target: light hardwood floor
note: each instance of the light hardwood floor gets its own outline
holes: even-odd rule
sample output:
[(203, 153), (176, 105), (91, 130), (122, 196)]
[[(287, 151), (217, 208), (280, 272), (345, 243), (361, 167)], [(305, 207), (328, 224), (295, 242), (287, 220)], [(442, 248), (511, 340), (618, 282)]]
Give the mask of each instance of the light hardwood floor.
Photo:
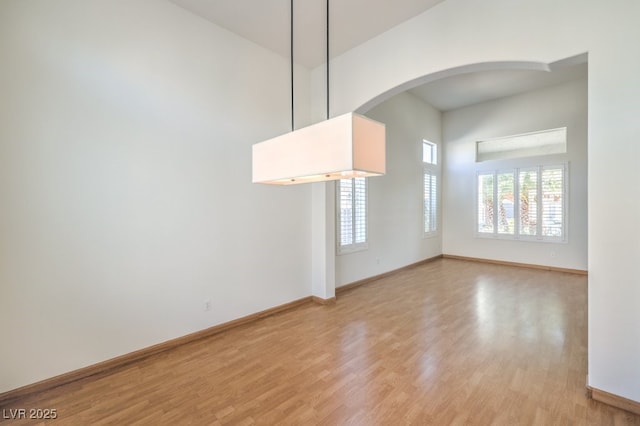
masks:
[(587, 289), (585, 276), (448, 259), (439, 259), (342, 293), (334, 305), (323, 306), (310, 304), (159, 354), (112, 372), (73, 383), (11, 403), (4, 408), (57, 408), (57, 425), (147, 424), (248, 425), (252, 424), (339, 425), (430, 425), (468, 424), (475, 425), (640, 425), (640, 417), (586, 398), (585, 383), (587, 371)]

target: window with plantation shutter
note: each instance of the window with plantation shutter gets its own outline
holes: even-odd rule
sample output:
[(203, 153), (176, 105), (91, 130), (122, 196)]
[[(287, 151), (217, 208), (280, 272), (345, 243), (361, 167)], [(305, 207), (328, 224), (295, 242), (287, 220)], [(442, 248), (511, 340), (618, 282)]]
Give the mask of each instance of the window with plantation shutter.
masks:
[(525, 169), (519, 171), (519, 183), (518, 187), (519, 191), (519, 234), (522, 235), (536, 236), (538, 227), (538, 169)]
[(502, 171), (479, 172), (477, 176), (477, 197), (476, 230), (478, 236), (529, 240), (562, 242), (566, 240), (566, 199), (567, 187), (566, 182), (567, 168), (566, 164), (556, 166), (542, 166)]
[(494, 234), (494, 187), (495, 189), (494, 181), (495, 173), (491, 172), (492, 173), (479, 173), (477, 179), (477, 232), (484, 234)]
[(366, 178), (355, 178), (351, 179), (344, 179), (337, 181), (337, 196), (338, 220), (337, 229), (338, 253), (348, 252), (366, 248), (367, 244), (367, 183)]
[(497, 233), (501, 235), (509, 235), (513, 236), (515, 232), (514, 203), (515, 194), (514, 179), (514, 173), (511, 171), (507, 172), (498, 172), (496, 182), (497, 180), (497, 195), (496, 193), (497, 207), (496, 211), (497, 213)]
[(427, 237), (436, 234), (437, 230), (438, 189), (437, 153), (437, 145), (424, 139), (422, 143), (423, 183), (423, 236)]
[(555, 167), (543, 168), (541, 181), (542, 191), (542, 216), (542, 238), (551, 238), (564, 239), (565, 235), (565, 218), (566, 214), (564, 205), (565, 193), (565, 168)]
[(424, 205), (423, 209), (424, 217), (424, 234), (429, 235), (435, 233), (437, 229), (437, 177), (435, 173), (425, 169), (424, 172)]

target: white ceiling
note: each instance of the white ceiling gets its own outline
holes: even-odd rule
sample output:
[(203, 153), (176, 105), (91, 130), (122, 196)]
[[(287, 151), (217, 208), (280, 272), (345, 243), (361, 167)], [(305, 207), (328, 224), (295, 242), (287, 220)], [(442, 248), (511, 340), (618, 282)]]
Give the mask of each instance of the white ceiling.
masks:
[[(574, 63), (553, 68), (552, 72), (523, 70), (484, 71), (452, 76), (427, 83), (409, 91), (440, 110), (446, 111), (469, 105), (562, 83), (588, 75), (586, 63), (578, 65)], [(290, 54), (290, 0), (168, 0), (179, 6), (215, 24), (288, 58)], [(331, 58), (336, 56), (435, 6), (443, 0), (331, 0), (330, 5), (330, 40)], [(324, 63), (326, 56), (326, 0), (294, 0), (294, 58), (297, 63), (312, 69)]]
[[(290, 0), (170, 0), (170, 1), (207, 20), (288, 58), (290, 54)], [(331, 0), (330, 5), (330, 54), (334, 57), (374, 37), (438, 4), (445, 0)], [(294, 0), (294, 61), (309, 68), (314, 68), (324, 63), (326, 56), (326, 0)]]

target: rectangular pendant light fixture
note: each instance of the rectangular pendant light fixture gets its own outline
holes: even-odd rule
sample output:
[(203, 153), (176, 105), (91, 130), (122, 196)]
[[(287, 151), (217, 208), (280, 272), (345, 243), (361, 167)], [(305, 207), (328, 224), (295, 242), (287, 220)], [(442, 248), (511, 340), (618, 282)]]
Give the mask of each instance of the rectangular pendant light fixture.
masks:
[(293, 12), (293, 0), (290, 0), (290, 15), (291, 121), (292, 131), (272, 139), (253, 145), (252, 149), (253, 167), (253, 183), (259, 183), (277, 185), (289, 185), (361, 177), (385, 175), (385, 125), (355, 113), (350, 113), (329, 119), (329, 76), (330, 57), (329, 52), (329, 0), (326, 1), (326, 25), (327, 120), (298, 130), (294, 130), (294, 109)]
[(359, 177), (379, 176), (385, 174), (385, 125), (355, 113), (348, 113), (319, 123), (287, 133), (269, 140), (253, 145), (253, 183), (284, 185), (307, 183)]

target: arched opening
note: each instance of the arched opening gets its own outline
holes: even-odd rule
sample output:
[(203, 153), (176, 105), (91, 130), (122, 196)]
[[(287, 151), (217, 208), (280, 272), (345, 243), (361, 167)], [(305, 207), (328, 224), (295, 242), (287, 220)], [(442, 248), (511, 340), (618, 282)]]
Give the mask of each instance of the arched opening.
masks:
[(369, 100), (356, 109), (359, 114), (365, 114), (371, 109), (388, 99), (400, 93), (411, 90), (423, 85), (457, 76), (479, 73), (507, 71), (524, 71), (553, 72), (565, 69), (573, 66), (587, 63), (588, 55), (589, 54), (585, 53), (551, 63), (527, 61), (507, 61), (485, 62), (458, 66), (422, 76), (408, 81), (390, 89)]
[[(408, 81), (384, 92), (363, 104), (356, 110), (387, 124), (387, 177), (370, 180), (368, 196), (368, 250), (336, 258), (336, 287), (440, 254), (497, 260), (563, 269), (587, 270), (587, 54), (548, 64), (537, 62), (495, 62), (467, 65), (441, 71)], [(476, 160), (476, 142), (483, 140), (537, 132), (566, 127), (568, 151), (551, 155), (534, 155), (517, 159), (482, 161)], [(499, 194), (506, 200), (495, 208), (496, 213), (505, 205), (505, 220), (527, 224), (528, 228), (517, 229), (514, 225), (505, 232), (489, 236), (478, 232), (478, 173), (499, 173), (511, 175), (511, 189)], [(517, 187), (526, 170), (537, 170), (526, 176), (542, 179), (562, 171), (562, 180), (568, 184), (545, 205), (540, 197), (538, 209), (519, 201), (519, 194), (532, 191), (530, 187)], [(549, 230), (559, 222), (562, 217), (563, 244), (541, 244)], [(424, 166), (422, 157), (423, 141), (430, 142), (424, 146), (436, 147), (435, 167)], [(426, 182), (437, 189), (426, 190)], [(548, 210), (550, 215), (533, 216)], [(538, 196), (531, 193), (530, 200)]]

